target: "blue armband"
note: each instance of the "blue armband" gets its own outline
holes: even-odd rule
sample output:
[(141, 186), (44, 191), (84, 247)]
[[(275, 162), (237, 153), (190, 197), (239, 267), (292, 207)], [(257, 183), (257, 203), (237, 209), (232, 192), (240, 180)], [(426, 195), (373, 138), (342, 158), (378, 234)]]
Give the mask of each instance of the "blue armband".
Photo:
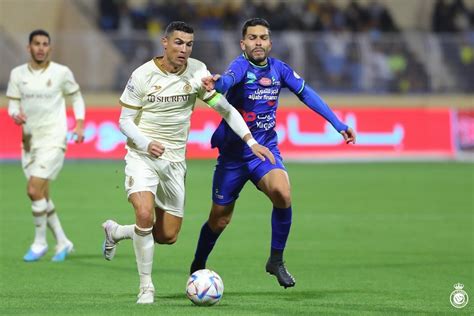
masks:
[(313, 89), (308, 86), (304, 86), (304, 89), (298, 95), (299, 99), (315, 112), (319, 114), (323, 117), (339, 132), (343, 131), (347, 131), (348, 127), (347, 125), (340, 121), (334, 113), (324, 101), (320, 97)]

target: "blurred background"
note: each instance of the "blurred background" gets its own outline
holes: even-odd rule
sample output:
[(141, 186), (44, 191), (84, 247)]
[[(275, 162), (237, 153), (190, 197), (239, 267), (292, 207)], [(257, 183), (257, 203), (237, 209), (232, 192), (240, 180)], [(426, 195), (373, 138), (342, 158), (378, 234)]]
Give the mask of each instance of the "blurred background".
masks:
[[(271, 23), (273, 45), (272, 56), (283, 59), (292, 67), (335, 108), (370, 107), (378, 110), (406, 108), (419, 109), (436, 108), (449, 109), (447, 116), (454, 116), (460, 119), (448, 127), (453, 148), (460, 147), (457, 135), (462, 133), (463, 148), (473, 148), (474, 68), (474, 0), (362, 0), (358, 1), (340, 0), (327, 1), (309, 0), (282, 1), (278, 0), (201, 0), (0, 0), (0, 105), (5, 106), (7, 102), (4, 96), (10, 71), (15, 66), (25, 62), (29, 57), (25, 48), (29, 31), (42, 27), (51, 33), (53, 50), (52, 59), (69, 66), (80, 84), (88, 106), (115, 106), (128, 77), (135, 68), (151, 58), (161, 54), (160, 41), (163, 30), (170, 21), (181, 20), (191, 23), (195, 28), (195, 44), (192, 57), (204, 61), (212, 73), (222, 73), (230, 62), (240, 53), (239, 41), (242, 23), (250, 17), (264, 17)], [(295, 96), (283, 89), (280, 106), (289, 107), (301, 104)]]

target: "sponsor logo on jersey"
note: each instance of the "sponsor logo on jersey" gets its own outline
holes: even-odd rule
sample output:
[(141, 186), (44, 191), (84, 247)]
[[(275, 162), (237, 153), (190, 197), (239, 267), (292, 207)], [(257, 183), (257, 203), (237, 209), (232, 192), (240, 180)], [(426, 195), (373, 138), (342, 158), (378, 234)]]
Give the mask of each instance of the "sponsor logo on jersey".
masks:
[(281, 85), (280, 81), (275, 79), (275, 78), (273, 75), (271, 79), (272, 79), (272, 85), (277, 85), (277, 86)]
[(167, 96), (163, 96), (147, 95), (147, 98), (148, 102), (153, 103), (174, 103), (185, 102), (189, 101), (190, 95), (183, 95)]
[(301, 77), (294, 71), (293, 70), (293, 74), (296, 79), (300, 79)]
[(253, 83), (257, 80), (256, 75), (253, 73), (248, 71), (246, 74), (246, 78), (248, 79), (246, 82), (246, 84)]
[(259, 84), (263, 86), (268, 86), (272, 85), (272, 80), (268, 78), (264, 77), (263, 77), (259, 80)]

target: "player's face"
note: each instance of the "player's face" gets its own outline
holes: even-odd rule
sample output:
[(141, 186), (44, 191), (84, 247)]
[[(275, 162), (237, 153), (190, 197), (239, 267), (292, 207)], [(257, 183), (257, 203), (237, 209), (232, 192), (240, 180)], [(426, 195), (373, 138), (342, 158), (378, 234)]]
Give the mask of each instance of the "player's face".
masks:
[(47, 36), (41, 35), (38, 35), (34, 36), (31, 42), (28, 46), (28, 50), (30, 53), (31, 57), (34, 62), (38, 64), (42, 64), (48, 61), (50, 50), (51, 50), (49, 40)]
[(161, 40), (164, 47), (165, 53), (165, 57), (170, 64), (174, 67), (178, 67), (179, 68), (185, 65), (192, 51), (194, 35), (180, 31), (174, 31), (169, 37), (165, 37)]
[(253, 63), (258, 64), (262, 64), (266, 63), (266, 59), (271, 49), (272, 45), (268, 28), (260, 25), (255, 26), (247, 27), (247, 32), (245, 36), (241, 41), (241, 49), (245, 52), (247, 56)]

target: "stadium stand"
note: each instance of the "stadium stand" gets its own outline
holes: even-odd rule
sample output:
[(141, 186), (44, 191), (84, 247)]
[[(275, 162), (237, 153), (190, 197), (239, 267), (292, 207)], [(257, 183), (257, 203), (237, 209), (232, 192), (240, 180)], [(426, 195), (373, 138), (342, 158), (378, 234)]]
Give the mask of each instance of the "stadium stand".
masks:
[[(70, 0), (32, 1), (20, 0), (2, 2), (0, 25), (0, 52), (5, 61), (1, 67), (0, 88), (5, 89), (9, 69), (26, 58), (24, 38), (26, 33), (38, 26), (49, 29), (54, 39), (55, 59), (71, 66), (85, 91), (121, 91), (131, 70), (152, 56), (160, 54), (159, 41), (164, 26), (171, 20), (184, 20), (196, 26), (196, 35), (193, 56), (207, 63), (212, 72), (222, 72), (226, 66), (240, 51), (238, 30), (242, 22), (250, 16), (266, 17), (272, 25), (274, 43), (272, 55), (286, 61), (320, 92), (384, 94), (393, 93), (407, 94), (426, 93), (474, 93), (473, 73), (474, 63), (474, 0), (433, 1), (429, 0), (411, 1), (407, 0), (389, 1), (340, 1), (295, 0), (291, 2), (278, 0), (265, 1), (249, 0), (222, 1), (164, 0)], [(32, 12), (47, 12), (47, 16), (39, 21), (32, 19), (19, 19), (26, 4)]]

